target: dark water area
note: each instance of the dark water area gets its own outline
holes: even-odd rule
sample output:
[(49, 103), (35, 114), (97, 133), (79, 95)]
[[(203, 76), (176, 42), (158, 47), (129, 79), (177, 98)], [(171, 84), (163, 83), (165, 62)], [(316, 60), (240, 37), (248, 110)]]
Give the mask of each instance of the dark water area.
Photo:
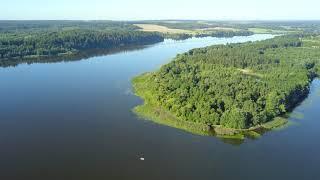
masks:
[[(217, 38), (195, 38), (182, 41), (175, 41), (167, 40), (162, 43), (131, 51), (120, 52), (116, 54), (90, 58), (86, 60), (66, 62), (35, 64), (22, 64), (15, 67), (0, 68), (0, 80), (1, 84), (0, 93), (0, 179), (9, 180), (21, 179), (26, 180), (59, 180), (63, 179), (74, 180), (129, 179), (133, 180), (180, 179), (244, 179), (248, 180), (279, 179), (320, 179), (319, 165), (320, 161), (319, 121), (320, 113), (320, 80), (314, 80), (308, 98), (290, 115), (290, 125), (285, 129), (268, 132), (256, 140), (247, 139), (241, 145), (233, 145), (215, 137), (198, 136), (176, 129), (140, 119), (132, 112), (132, 108), (142, 103), (141, 99), (133, 95), (130, 82), (133, 77), (142, 73), (155, 70), (172, 59), (178, 53), (182, 53), (190, 49), (217, 44), (261, 40), (273, 37), (269, 35), (254, 35), (249, 37)], [(145, 160), (141, 161), (142, 156)]]
[(131, 45), (129, 46), (124, 46), (111, 48), (103, 49), (91, 49), (83, 51), (80, 51), (73, 54), (65, 54), (54, 56), (32, 57), (20, 59), (21, 58), (2, 59), (0, 62), (0, 67), (6, 68), (7, 67), (15, 67), (19, 65), (19, 64), (23, 64), (44, 63), (49, 63), (66, 62), (84, 60), (89, 59), (93, 57), (103, 56), (133, 51), (140, 50), (149, 47), (149, 45)]

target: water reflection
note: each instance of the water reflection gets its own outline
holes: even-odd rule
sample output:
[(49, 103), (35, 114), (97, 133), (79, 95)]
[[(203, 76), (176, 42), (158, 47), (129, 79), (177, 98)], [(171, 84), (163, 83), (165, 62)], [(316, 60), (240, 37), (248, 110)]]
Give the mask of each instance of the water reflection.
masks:
[[(261, 40), (271, 37), (267, 35), (257, 35), (249, 37), (219, 38), (191, 39), (181, 42), (164, 42), (148, 48), (104, 56), (94, 57), (87, 60), (64, 63), (54, 63), (50, 64), (40, 63), (30, 65), (22, 64), (13, 68), (0, 68), (0, 102), (0, 178), (5, 180), (20, 179), (44, 180), (49, 179), (88, 179), (92, 180), (109, 179), (182, 179), (186, 180), (203, 179), (244, 179), (248, 180), (265, 179), (288, 179), (292, 180), (313, 179), (319, 176), (319, 157), (320, 141), (316, 141), (320, 135), (319, 122), (320, 97), (314, 94), (320, 87), (320, 80), (313, 81), (308, 101), (312, 99), (312, 104), (308, 106), (301, 105), (294, 110), (305, 115), (301, 120), (290, 119), (290, 121), (298, 122), (300, 126), (290, 126), (284, 130), (264, 134), (260, 138), (253, 140), (246, 138), (244, 142), (218, 138), (210, 136), (199, 136), (173, 128), (138, 119), (132, 112), (132, 108), (142, 103), (140, 99), (129, 92), (132, 77), (148, 71), (157, 70), (159, 66), (168, 62), (178, 53), (183, 53), (193, 48), (225, 43)], [(142, 155), (146, 159), (142, 163), (139, 159)]]
[[(149, 115), (155, 119), (149, 119), (148, 115), (145, 117), (141, 117), (141, 119), (148, 119), (153, 122), (167, 126), (179, 129), (195, 135), (204, 136), (209, 136), (216, 137), (222, 141), (222, 142), (236, 146), (238, 146), (250, 140), (252, 141), (257, 140), (262, 136), (270, 132), (275, 131), (283, 131), (287, 128), (291, 126), (295, 126), (299, 124), (297, 121), (298, 119), (300, 122), (304, 119), (304, 115), (301, 111), (296, 109), (303, 108), (307, 108), (312, 105), (311, 101), (316, 99), (314, 97), (318, 96), (319, 88), (315, 88), (315, 86), (319, 86), (319, 79), (315, 79), (311, 84), (311, 89), (307, 98), (290, 113), (283, 116), (283, 118), (287, 120), (280, 124), (275, 127), (269, 128), (263, 127), (265, 126), (258, 127), (253, 130), (237, 131), (230, 130), (222, 128), (214, 128), (216, 127), (209, 128), (205, 125), (177, 120), (166, 118), (162, 119), (156, 117), (163, 117), (168, 116), (165, 112), (157, 111), (156, 116)], [(143, 116), (143, 113), (138, 112), (143, 110), (147, 106), (143, 105), (137, 107), (138, 111), (136, 111), (138, 116)]]
[(153, 46), (157, 44), (152, 44), (154, 45), (139, 45), (129, 46), (117, 47), (109, 49), (94, 49), (82, 51), (76, 54), (69, 54), (58, 56), (45, 57), (41, 57), (26, 59), (16, 59), (0, 60), (0, 67), (14, 67), (20, 64), (24, 64), (43, 63), (49, 63), (66, 62), (77, 61), (89, 59), (94, 57), (103, 56), (121, 53), (128, 53), (133, 51), (142, 50)]

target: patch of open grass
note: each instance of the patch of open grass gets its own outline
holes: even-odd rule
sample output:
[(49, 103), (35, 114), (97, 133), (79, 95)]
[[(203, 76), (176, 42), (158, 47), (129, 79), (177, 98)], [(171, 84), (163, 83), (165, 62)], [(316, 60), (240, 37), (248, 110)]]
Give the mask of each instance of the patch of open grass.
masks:
[(244, 134), (244, 136), (250, 139), (257, 139), (261, 137), (261, 134), (258, 133), (254, 131), (246, 131), (242, 134)]
[(277, 30), (262, 28), (249, 28), (248, 30), (253, 32), (257, 34), (284, 34), (297, 32), (298, 31), (290, 30)]
[(210, 28), (196, 29), (199, 31), (240, 31), (240, 29), (233, 28), (227, 27), (212, 27), (214, 28)]
[(150, 120), (156, 123), (167, 126), (172, 127), (186, 131), (196, 135), (209, 136), (213, 134), (212, 130), (211, 132), (208, 125), (191, 122), (183, 121), (178, 119), (169, 113), (165, 111), (158, 107), (155, 107), (149, 104), (143, 104), (145, 105), (138, 106), (134, 108), (134, 112), (139, 116), (143, 118), (143, 119)]
[(253, 71), (250, 69), (237, 69), (240, 71), (244, 74), (249, 76), (253, 76), (258, 78), (262, 78), (265, 76), (263, 74), (257, 73)]
[(288, 119), (281, 117), (278, 117), (274, 118), (274, 120), (268, 122), (262, 125), (262, 127), (263, 127), (270, 130), (273, 129), (275, 129), (285, 125), (288, 123)]
[(244, 135), (240, 133), (239, 134), (229, 135), (215, 135), (219, 138), (226, 139), (243, 140), (245, 139), (245, 135)]
[(133, 24), (136, 26), (142, 29), (141, 30), (141, 31), (152, 32), (157, 32), (171, 34), (187, 34), (192, 35), (207, 34), (212, 32), (223, 31), (240, 31), (240, 29), (231, 28), (225, 27), (221, 27), (207, 28), (190, 30), (182, 29), (177, 29), (167, 28), (169, 27), (153, 24)]
[(192, 31), (181, 29), (173, 29), (163, 26), (152, 24), (135, 24), (133, 25), (137, 26), (141, 28), (141, 31), (150, 32), (156, 32), (165, 33), (176, 34), (183, 33), (181, 34), (185, 33), (189, 34), (193, 32)]
[(268, 29), (260, 28), (249, 28), (248, 30), (258, 34), (265, 34), (272, 33), (272, 30)]

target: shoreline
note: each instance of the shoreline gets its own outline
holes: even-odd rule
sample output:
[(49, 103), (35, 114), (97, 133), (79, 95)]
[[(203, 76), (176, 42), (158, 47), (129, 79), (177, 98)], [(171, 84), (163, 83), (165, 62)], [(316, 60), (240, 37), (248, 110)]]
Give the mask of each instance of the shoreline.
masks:
[[(279, 128), (285, 127), (289, 122), (288, 115), (308, 97), (309, 93), (306, 93), (303, 98), (299, 98), (299, 102), (295, 106), (290, 108), (290, 111), (280, 116), (275, 117), (272, 121), (268, 121), (268, 122), (244, 129), (236, 129), (223, 127), (220, 125), (212, 125), (193, 122), (183, 120), (179, 119), (173, 115), (169, 112), (151, 102), (149, 97), (148, 99), (148, 92), (142, 92), (139, 87), (145, 87), (138, 79), (144, 76), (150, 74), (150, 73), (145, 73), (136, 77), (132, 81), (132, 86), (134, 94), (135, 95), (143, 100), (143, 103), (134, 107), (133, 111), (136, 115), (144, 120), (151, 121), (157, 124), (163, 125), (171, 127), (185, 131), (196, 135), (205, 136), (213, 136), (227, 140), (237, 140), (243, 141), (247, 138), (252, 139), (256, 139), (260, 137), (265, 133)], [(312, 82), (315, 78), (310, 81)]]
[(163, 42), (167, 39), (177, 41), (190, 39), (195, 38), (204, 38), (208, 37), (225, 38), (230, 38), (238, 36), (243, 36), (248, 37), (256, 34), (245, 35), (225, 36), (219, 37), (210, 35), (202, 36), (189, 36), (185, 37), (184, 34), (178, 34), (178, 38), (175, 34), (168, 35), (164, 34), (162, 35), (163, 39), (161, 41), (157, 41), (149, 43), (139, 43), (135, 44), (121, 45), (109, 48), (92, 48), (80, 50), (75, 49), (64, 53), (60, 53), (55, 55), (31, 55), (20, 57), (0, 58), (0, 67), (7, 67), (16, 66), (20, 64), (46, 63), (51, 63), (69, 61), (74, 61), (86, 59), (93, 57), (100, 56), (115, 54), (120, 52), (124, 52), (137, 50), (147, 48), (148, 46), (152, 46)]
[(255, 139), (259, 137), (266, 132), (279, 128), (283, 127), (288, 124), (289, 120), (284, 117), (277, 117), (273, 120), (266, 123), (245, 129), (236, 129), (223, 127), (220, 125), (211, 125), (181, 120), (177, 118), (169, 112), (165, 111), (159, 107), (154, 106), (147, 103), (143, 97), (136, 95), (144, 100), (144, 103), (135, 107), (133, 111), (136, 115), (144, 120), (151, 121), (158, 124), (167, 126), (179, 129), (196, 135), (207, 136), (215, 136), (219, 138), (228, 139), (239, 139), (243, 140), (246, 138)]
[[(164, 68), (164, 71), (147, 72), (132, 79), (134, 93), (141, 98), (144, 102), (142, 105), (135, 107), (134, 112), (140, 116), (158, 123), (184, 130), (194, 134), (205, 135), (214, 135), (220, 137), (234, 139), (243, 139), (253, 137), (255, 138), (270, 130), (282, 127), (288, 123), (288, 115), (307, 98), (310, 92), (310, 87), (313, 80), (319, 76), (316, 62), (310, 65), (310, 67), (305, 65), (305, 72), (298, 78), (305, 79), (299, 84), (293, 84), (293, 88), (288, 88), (287, 91), (280, 91), (285, 94), (281, 97), (278, 93), (267, 94), (274, 98), (269, 98), (269, 100), (279, 101), (275, 106), (273, 101), (269, 102), (272, 114), (268, 117), (264, 116), (264, 119), (260, 119), (250, 123), (238, 125), (230, 125), (216, 121), (216, 116), (213, 117), (209, 116), (204, 116), (199, 120), (198, 116), (194, 118), (187, 118), (184, 116), (180, 116), (175, 114), (176, 111), (171, 112), (170, 108), (175, 105), (171, 101), (176, 100), (172, 98), (167, 101), (171, 100), (168, 105), (169, 109), (164, 107), (168, 107), (160, 101), (163, 95), (165, 100), (167, 94), (159, 94), (162, 95), (156, 98), (153, 94), (153, 89), (157, 89), (156, 85), (161, 85), (159, 80), (162, 76), (157, 77), (158, 73), (166, 73)], [(261, 75), (252, 73), (252, 72), (240, 69), (243, 73), (260, 77)], [(233, 117), (237, 116), (242, 122), (245, 117), (240, 115), (238, 116), (233, 114), (232, 121), (238, 121), (238, 119)], [(296, 46), (292, 44), (292, 49), (295, 48), (298, 50), (302, 49), (300, 44)], [(283, 98), (283, 105), (279, 100)], [(192, 49), (190, 55), (194, 55)], [(161, 83), (165, 86), (166, 81)], [(151, 80), (154, 76), (156, 80)], [(281, 41), (278, 38), (276, 42)], [(245, 128), (243, 129), (234, 129), (236, 128)], [(289, 36), (287, 41), (290, 42)], [(177, 65), (171, 63), (172, 66)], [(290, 51), (285, 53), (291, 53)], [(168, 78), (165, 80), (169, 81)], [(171, 85), (175, 87), (172, 83)], [(152, 87), (151, 89), (147, 87)]]

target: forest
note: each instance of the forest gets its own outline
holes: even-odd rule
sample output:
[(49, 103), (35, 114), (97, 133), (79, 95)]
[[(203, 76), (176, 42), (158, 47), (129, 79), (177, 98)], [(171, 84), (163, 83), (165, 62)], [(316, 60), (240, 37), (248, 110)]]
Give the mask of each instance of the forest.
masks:
[(216, 45), (210, 47), (194, 49), (182, 54), (177, 55), (173, 61), (161, 67), (158, 71), (144, 74), (135, 78), (133, 82), (136, 94), (144, 99), (145, 103), (142, 107), (153, 107), (155, 116), (159, 113), (159, 110), (163, 110), (173, 118), (178, 120), (211, 126), (218, 126), (235, 129), (246, 129), (264, 124), (289, 112), (308, 95), (310, 82), (319, 74), (320, 40), (317, 34), (295, 34), (293, 35), (279, 36), (269, 40), (239, 44)]
[(0, 59), (4, 65), (4, 61), (12, 61), (12, 59), (21, 59), (31, 58), (48, 57), (79, 54), (79, 51), (95, 49), (108, 49), (126, 46), (151, 44), (163, 41), (163, 36), (158, 33), (136, 31), (137, 27), (124, 22), (102, 21), (94, 21), (90, 22), (80, 21), (0, 21)]
[[(185, 39), (195, 36), (188, 34), (170, 34), (158, 32), (144, 32), (139, 30), (139, 27), (135, 26), (133, 22), (103, 21), (0, 21), (0, 64), (10, 64), (11, 61), (15, 65), (18, 59), (22, 62), (26, 59), (31, 59), (46, 58), (76, 55), (81, 54), (80, 51), (84, 51), (96, 49), (112, 49), (121, 47), (125, 47), (137, 45), (147, 45), (161, 42), (166, 38), (176, 39), (177, 40)], [(197, 37), (211, 36), (218, 37), (229, 37), (239, 35), (251, 35), (254, 33), (247, 31), (232, 32), (226, 31), (220, 31), (218, 32), (208, 32), (195, 35)], [(194, 27), (205, 28), (208, 26), (199, 26), (198, 23), (192, 22), (188, 23), (178, 24), (186, 29)]]
[(76, 53), (81, 50), (104, 48), (112, 48), (121, 46), (136, 45), (145, 45), (163, 41), (163, 37), (156, 33), (149, 33), (137, 31), (109, 31), (105, 32), (94, 30), (64, 30), (66, 31), (50, 32), (45, 32), (26, 35), (16, 34), (1, 34), (0, 43), (0, 58), (3, 59), (15, 58), (16, 57), (21, 58), (33, 56), (53, 56), (68, 53)]
[[(167, 38), (177, 40), (187, 39), (193, 37), (208, 37), (206, 36), (219, 37), (248, 36), (257, 33), (275, 33), (275, 34), (300, 31), (311, 32), (315, 32), (319, 23), (313, 22), (249, 22), (247, 23), (237, 22), (192, 21), (119, 21), (0, 21), (0, 66), (14, 65), (25, 62), (47, 62), (51, 60), (66, 59), (72, 57), (78, 57), (88, 51), (93, 52), (112, 51), (112, 49), (127, 48), (134, 46), (139, 46), (153, 44), (162, 41)], [(149, 24), (154, 24), (185, 31), (190, 33), (143, 32), (138, 26), (135, 26), (136, 23)]]

